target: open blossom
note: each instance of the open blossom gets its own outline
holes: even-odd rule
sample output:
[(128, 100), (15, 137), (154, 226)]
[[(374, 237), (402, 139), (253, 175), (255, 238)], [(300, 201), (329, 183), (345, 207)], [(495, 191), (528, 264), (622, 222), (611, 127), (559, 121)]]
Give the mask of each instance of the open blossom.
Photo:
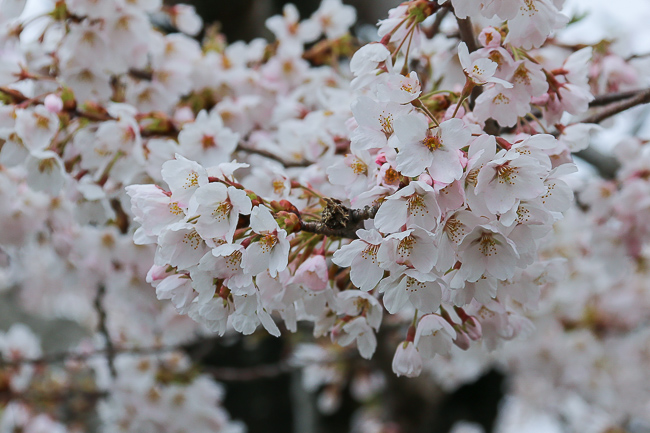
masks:
[(444, 282), (435, 275), (430, 273), (426, 274), (413, 269), (404, 268), (398, 269), (395, 266), (390, 277), (381, 281), (378, 287), (379, 292), (384, 293), (383, 301), (386, 308), (391, 314), (395, 314), (406, 306), (410, 306), (413, 308), (425, 313), (430, 313), (435, 311), (439, 308), (442, 298), (442, 289)]
[(508, 20), (508, 34), (504, 42), (519, 46), (525, 49), (530, 49), (542, 45), (548, 36), (555, 30), (564, 27), (569, 20), (567, 16), (562, 14), (551, 0), (525, 0), (517, 2), (520, 6), (518, 12), (513, 18)]
[(318, 38), (320, 33), (318, 27), (313, 24), (310, 20), (300, 22), (298, 9), (294, 5), (289, 3), (284, 5), (282, 15), (276, 15), (267, 19), (265, 23), (267, 28), (273, 32), (277, 40), (283, 43), (289, 43), (298, 44), (301, 46), (305, 43), (311, 42)]
[(427, 121), (423, 116), (414, 114), (400, 117), (395, 123), (395, 131), (400, 143), (399, 147), (400, 151), (397, 156), (397, 168), (404, 176), (419, 176), (426, 169), (431, 177), (437, 182), (448, 183), (461, 178), (463, 171), (459, 150), (469, 144), (471, 134), (460, 119), (451, 119), (441, 123), (439, 127), (430, 129)]
[(382, 236), (375, 230), (361, 230), (356, 231), (359, 238), (344, 246), (335, 252), (332, 261), (339, 266), (344, 267), (350, 267), (350, 279), (354, 285), (364, 291), (372, 290), (379, 282), (383, 276), (384, 271), (380, 266), (377, 255), (382, 241)]
[(505, 213), (513, 207), (517, 200), (535, 198), (544, 192), (543, 176), (544, 170), (533, 158), (511, 151), (504, 154), (499, 158), (487, 163), (478, 174), (475, 192), (482, 195), (489, 210), (495, 213)]
[(459, 255), (462, 260), (461, 274), (463, 278), (471, 282), (477, 281), (484, 273), (488, 273), (492, 276), (499, 279), (511, 278), (515, 271), (519, 254), (513, 241), (509, 239), (492, 226), (482, 225), (476, 227), (471, 233), (467, 235), (459, 246)]
[(171, 198), (174, 202), (178, 203), (180, 208), (187, 209), (191, 197), (198, 188), (208, 183), (208, 177), (205, 168), (196, 162), (190, 160), (176, 153), (176, 159), (165, 162), (162, 167), (162, 176), (165, 181), (169, 185), (171, 193)]
[(328, 39), (335, 39), (345, 35), (356, 20), (356, 10), (352, 6), (343, 4), (341, 0), (323, 0), (318, 8), (310, 18), (310, 22), (317, 28), (320, 28), (321, 32), (325, 34)]
[(139, 244), (153, 243), (166, 227), (185, 218), (185, 212), (179, 207), (177, 202), (172, 202), (170, 195), (160, 188), (154, 185), (130, 185), (125, 188), (127, 193), (131, 198), (131, 208), (134, 215), (134, 220), (140, 224), (134, 235), (134, 241)]
[(387, 74), (383, 75), (384, 79), (377, 83), (377, 96), (382, 101), (391, 101), (403, 104), (409, 103), (418, 97), (421, 92), (421, 86), (418, 78), (416, 72), (411, 72), (407, 77), (400, 74)]
[(252, 242), (245, 250), (242, 260), (242, 266), (247, 273), (255, 275), (267, 270), (273, 278), (286, 267), (288, 262), (289, 244), (286, 231), (280, 228), (268, 209), (261, 206), (255, 206), (251, 213), (250, 225), (254, 232), (261, 236), (257, 242)]
[(16, 110), (16, 121), (15, 126), (16, 132), (27, 149), (31, 151), (44, 151), (50, 144), (59, 127), (59, 119), (55, 114), (47, 110), (45, 106), (40, 105), (32, 109), (20, 109)]
[(419, 353), (413, 342), (409, 341), (404, 341), (399, 344), (396, 350), (392, 363), (392, 367), (393, 371), (397, 376), (416, 377), (420, 375), (422, 370), (422, 358)]
[(414, 228), (387, 236), (382, 243), (378, 255), (380, 264), (388, 268), (395, 263), (412, 267), (421, 272), (425, 273), (430, 272), (437, 260), (438, 252), (432, 234), (414, 225)]
[(239, 139), (239, 134), (232, 132), (229, 128), (225, 127), (220, 115), (215, 110), (209, 114), (202, 110), (198, 115), (195, 122), (191, 123), (186, 123), (180, 133), (178, 139), (180, 146), (179, 153), (188, 158), (194, 160), (200, 160), (204, 166), (213, 166), (224, 162), (228, 162), (231, 154), (236, 147)]
[(366, 359), (370, 359), (375, 351), (377, 344), (377, 340), (374, 332), (364, 317), (357, 317), (343, 325), (338, 335), (332, 334), (332, 339), (337, 338), (337, 342), (342, 346), (345, 346), (356, 340), (358, 350), (361, 356)]
[(488, 83), (495, 83), (507, 88), (512, 87), (512, 84), (500, 78), (494, 77), (498, 64), (487, 58), (476, 58), (472, 59), (466, 44), (462, 41), (458, 46), (458, 53), (461, 65), (466, 76), (476, 85), (482, 85)]
[(327, 174), (331, 184), (344, 186), (346, 191), (350, 197), (354, 197), (363, 192), (367, 189), (376, 170), (376, 165), (368, 151), (361, 150), (346, 155), (343, 159), (327, 168)]
[(307, 259), (299, 266), (291, 280), (293, 283), (300, 284), (309, 289), (317, 292), (325, 290), (327, 288), (328, 280), (327, 267), (325, 257), (321, 255), (317, 255)]
[(181, 221), (168, 226), (160, 235), (154, 263), (158, 265), (169, 265), (178, 267), (180, 269), (188, 269), (198, 264), (200, 260), (209, 250), (205, 242), (197, 232), (194, 225)]
[(399, 231), (402, 226), (412, 227), (416, 225), (426, 230), (432, 230), (436, 228), (441, 212), (436, 200), (433, 188), (424, 182), (418, 181), (413, 181), (408, 185), (387, 198), (386, 202), (380, 207), (375, 217), (375, 224), (378, 230), (384, 233), (393, 233)]
[(351, 135), (353, 150), (359, 149), (364, 150), (374, 148), (381, 148), (391, 141), (394, 136), (394, 123), (397, 118), (408, 113), (411, 110), (407, 107), (394, 102), (377, 102), (368, 97), (362, 96), (357, 99), (353, 104), (351, 108), (358, 126)]
[(423, 356), (429, 359), (433, 358), (436, 354), (447, 355), (450, 351), (452, 347), (452, 340), (456, 337), (456, 333), (452, 326), (447, 321), (437, 314), (426, 314), (419, 321), (416, 330), (414, 345)]
[(240, 214), (247, 215), (251, 212), (251, 201), (244, 191), (218, 182), (213, 182), (199, 187), (191, 198), (188, 210), (188, 218), (197, 217), (195, 226), (198, 233), (205, 239), (225, 237), (228, 242), (232, 242), (234, 233), (236, 229)]

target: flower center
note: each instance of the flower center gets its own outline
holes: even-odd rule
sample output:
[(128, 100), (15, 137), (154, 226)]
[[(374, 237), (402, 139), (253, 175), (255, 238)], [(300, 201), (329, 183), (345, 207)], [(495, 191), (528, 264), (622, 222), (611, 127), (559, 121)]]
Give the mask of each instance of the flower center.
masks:
[(435, 135), (433, 136), (429, 136), (422, 140), (422, 144), (424, 144), (430, 151), (434, 151), (440, 149), (443, 145), (442, 141), (439, 136)]
[(415, 245), (416, 240), (413, 236), (409, 235), (401, 240), (398, 244), (398, 253), (400, 257), (404, 259), (409, 257)]
[(371, 260), (373, 264), (377, 264), (377, 253), (380, 245), (368, 244), (366, 248), (362, 251), (361, 256), (363, 259), (367, 260)]
[(198, 173), (194, 172), (192, 172), (188, 174), (184, 187), (185, 189), (189, 189), (190, 188), (198, 185)]
[(201, 238), (196, 231), (195, 229), (184, 235), (182, 242), (187, 245), (191, 248), (195, 250), (199, 247), (201, 242)]
[(515, 168), (512, 167), (507, 163), (502, 165), (498, 166), (496, 170), (499, 183), (503, 184), (504, 183), (513, 184), (517, 176), (517, 172)]
[(218, 207), (214, 210), (212, 214), (214, 218), (218, 221), (222, 221), (227, 218), (230, 212), (233, 208), (232, 204), (228, 201), (225, 201), (220, 203)]
[(261, 248), (263, 253), (267, 253), (271, 251), (276, 244), (278, 243), (278, 239), (275, 235), (271, 233), (268, 233), (264, 235), (260, 241)]
[(367, 166), (364, 162), (360, 160), (355, 158), (354, 162), (351, 165), (352, 171), (353, 169), (354, 174), (359, 175), (363, 174), (364, 175), (368, 174), (367, 173)]
[(175, 215), (179, 215), (183, 214), (183, 211), (179, 206), (178, 202), (173, 202), (168, 205), (170, 213), (174, 214)]
[(382, 130), (385, 134), (387, 137), (393, 134), (394, 130), (393, 129), (393, 118), (392, 114), (390, 114), (386, 115), (384, 111), (380, 116), (379, 119), (380, 125), (382, 126)]
[(483, 233), (479, 241), (481, 251), (483, 255), (488, 257), (497, 254), (497, 242), (491, 233)]
[(425, 216), (425, 214), (428, 214), (428, 210), (422, 196), (417, 194), (412, 194), (414, 195), (409, 196), (407, 200), (408, 212), (409, 215), (416, 215)]

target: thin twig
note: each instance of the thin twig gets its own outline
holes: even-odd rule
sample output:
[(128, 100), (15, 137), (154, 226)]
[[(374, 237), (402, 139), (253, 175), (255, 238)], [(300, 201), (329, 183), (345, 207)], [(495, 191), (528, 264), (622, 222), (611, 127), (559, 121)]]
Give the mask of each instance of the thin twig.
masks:
[(97, 311), (98, 317), (98, 332), (104, 336), (106, 345), (105, 349), (109, 370), (114, 379), (117, 375), (116, 369), (114, 363), (115, 353), (115, 349), (106, 324), (107, 316), (103, 306), (103, 302), (106, 291), (105, 286), (101, 285), (98, 288), (94, 303), (95, 310)]
[(287, 168), (294, 167), (306, 167), (312, 164), (311, 162), (307, 161), (300, 161), (296, 162), (290, 161), (286, 161), (275, 154), (271, 152), (264, 150), (251, 148), (243, 145), (239, 144), (235, 150), (247, 153), (256, 154), (267, 158), (272, 159), (278, 162)]
[(648, 89), (639, 89), (641, 90), (636, 90), (621, 92), (609, 93), (596, 96), (594, 100), (590, 102), (589, 106), (594, 107), (606, 105), (615, 102), (621, 101), (635, 96), (646, 91)]
[(646, 89), (635, 96), (631, 98), (612, 104), (599, 112), (596, 113), (581, 120), (581, 123), (600, 123), (608, 118), (634, 107), (643, 104), (650, 103), (650, 89)]
[(437, 11), (435, 19), (433, 23), (430, 27), (423, 30), (424, 34), (429, 39), (433, 38), (439, 31), (441, 26), (442, 22), (447, 15), (451, 9), (449, 5), (445, 4)]

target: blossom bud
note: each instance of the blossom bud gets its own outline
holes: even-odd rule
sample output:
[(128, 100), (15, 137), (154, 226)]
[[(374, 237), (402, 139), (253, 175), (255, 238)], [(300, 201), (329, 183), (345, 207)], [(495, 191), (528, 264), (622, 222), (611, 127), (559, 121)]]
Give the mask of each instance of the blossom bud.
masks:
[(467, 333), (460, 328), (459, 326), (455, 326), (456, 333), (457, 333), (456, 337), (453, 341), (454, 344), (462, 350), (466, 350), (469, 349), (470, 345), (470, 339)]
[(470, 339), (476, 341), (482, 338), (482, 328), (480, 323), (475, 317), (471, 316), (464, 323), (466, 332)]
[(44, 100), (44, 104), (48, 111), (55, 114), (61, 112), (63, 108), (63, 103), (62, 98), (55, 94), (48, 94)]
[(392, 364), (392, 369), (397, 376), (416, 377), (420, 375), (422, 370), (422, 358), (413, 342), (405, 341), (398, 345)]
[(173, 117), (174, 121), (180, 124), (191, 122), (195, 121), (195, 117), (190, 107), (180, 107), (174, 112)]
[(200, 31), (203, 25), (203, 22), (201, 18), (196, 12), (194, 6), (188, 5), (176, 5), (171, 8), (171, 18), (174, 25), (182, 32), (188, 35), (193, 36), (197, 35)]
[(427, 173), (423, 173), (418, 177), (418, 181), (424, 182), (430, 186), (433, 186), (434, 181), (432, 177), (428, 174)]
[(276, 214), (276, 220), (281, 228), (284, 228), (287, 232), (289, 234), (300, 230), (301, 224), (299, 217), (294, 213), (283, 211), (281, 211)]

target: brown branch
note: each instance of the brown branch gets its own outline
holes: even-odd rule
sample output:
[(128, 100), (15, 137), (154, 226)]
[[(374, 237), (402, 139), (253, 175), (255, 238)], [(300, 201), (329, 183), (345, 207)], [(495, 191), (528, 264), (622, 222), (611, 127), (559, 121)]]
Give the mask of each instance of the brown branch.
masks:
[(94, 303), (95, 310), (97, 311), (98, 317), (98, 332), (104, 336), (106, 348), (105, 349), (109, 370), (114, 379), (117, 375), (116, 369), (114, 363), (115, 353), (115, 349), (106, 324), (107, 318), (106, 312), (103, 307), (103, 301), (105, 296), (106, 290), (105, 286), (101, 285), (98, 288)]
[(590, 102), (589, 106), (594, 107), (606, 105), (611, 103), (620, 101), (628, 99), (638, 95), (646, 91), (648, 89), (639, 89), (641, 90), (636, 90), (621, 92), (610, 93), (596, 96), (594, 100)]
[(450, 12), (451, 8), (448, 4), (445, 4), (437, 11), (435, 19), (431, 27), (424, 29), (423, 31), (426, 37), (429, 39), (433, 38), (439, 31), (442, 22), (449, 12)]
[(361, 209), (351, 209), (341, 205), (340, 201), (329, 198), (325, 198), (326, 206), (322, 213), (321, 222), (308, 222), (300, 221), (302, 231), (329, 236), (353, 239), (357, 239), (356, 231), (363, 227), (363, 221), (369, 219), (374, 218), (380, 206), (380, 203), (373, 206), (366, 206)]
[(469, 51), (471, 53), (479, 49), (478, 43), (474, 34), (473, 27), (472, 23), (469, 17), (464, 19), (456, 18), (458, 24), (460, 37), (461, 40), (466, 43)]
[(613, 116), (636, 106), (648, 103), (650, 103), (650, 88), (637, 93), (634, 97), (612, 104), (599, 112), (596, 113), (581, 120), (580, 123), (599, 123)]
[(302, 161), (296, 162), (286, 161), (281, 158), (273, 153), (265, 150), (251, 148), (243, 145), (239, 144), (235, 150), (247, 153), (256, 154), (267, 158), (272, 159), (278, 162), (287, 168), (294, 167), (306, 167), (312, 164), (311, 162), (307, 161)]
[(149, 71), (132, 68), (128, 70), (128, 75), (134, 78), (141, 80), (148, 81), (152, 81), (153, 77), (153, 72)]
[(5, 87), (0, 87), (0, 93), (2, 93), (6, 95), (13, 100), (12, 101), (12, 102), (18, 104), (26, 101), (30, 99), (29, 98), (22, 94), (20, 91), (13, 89)]

